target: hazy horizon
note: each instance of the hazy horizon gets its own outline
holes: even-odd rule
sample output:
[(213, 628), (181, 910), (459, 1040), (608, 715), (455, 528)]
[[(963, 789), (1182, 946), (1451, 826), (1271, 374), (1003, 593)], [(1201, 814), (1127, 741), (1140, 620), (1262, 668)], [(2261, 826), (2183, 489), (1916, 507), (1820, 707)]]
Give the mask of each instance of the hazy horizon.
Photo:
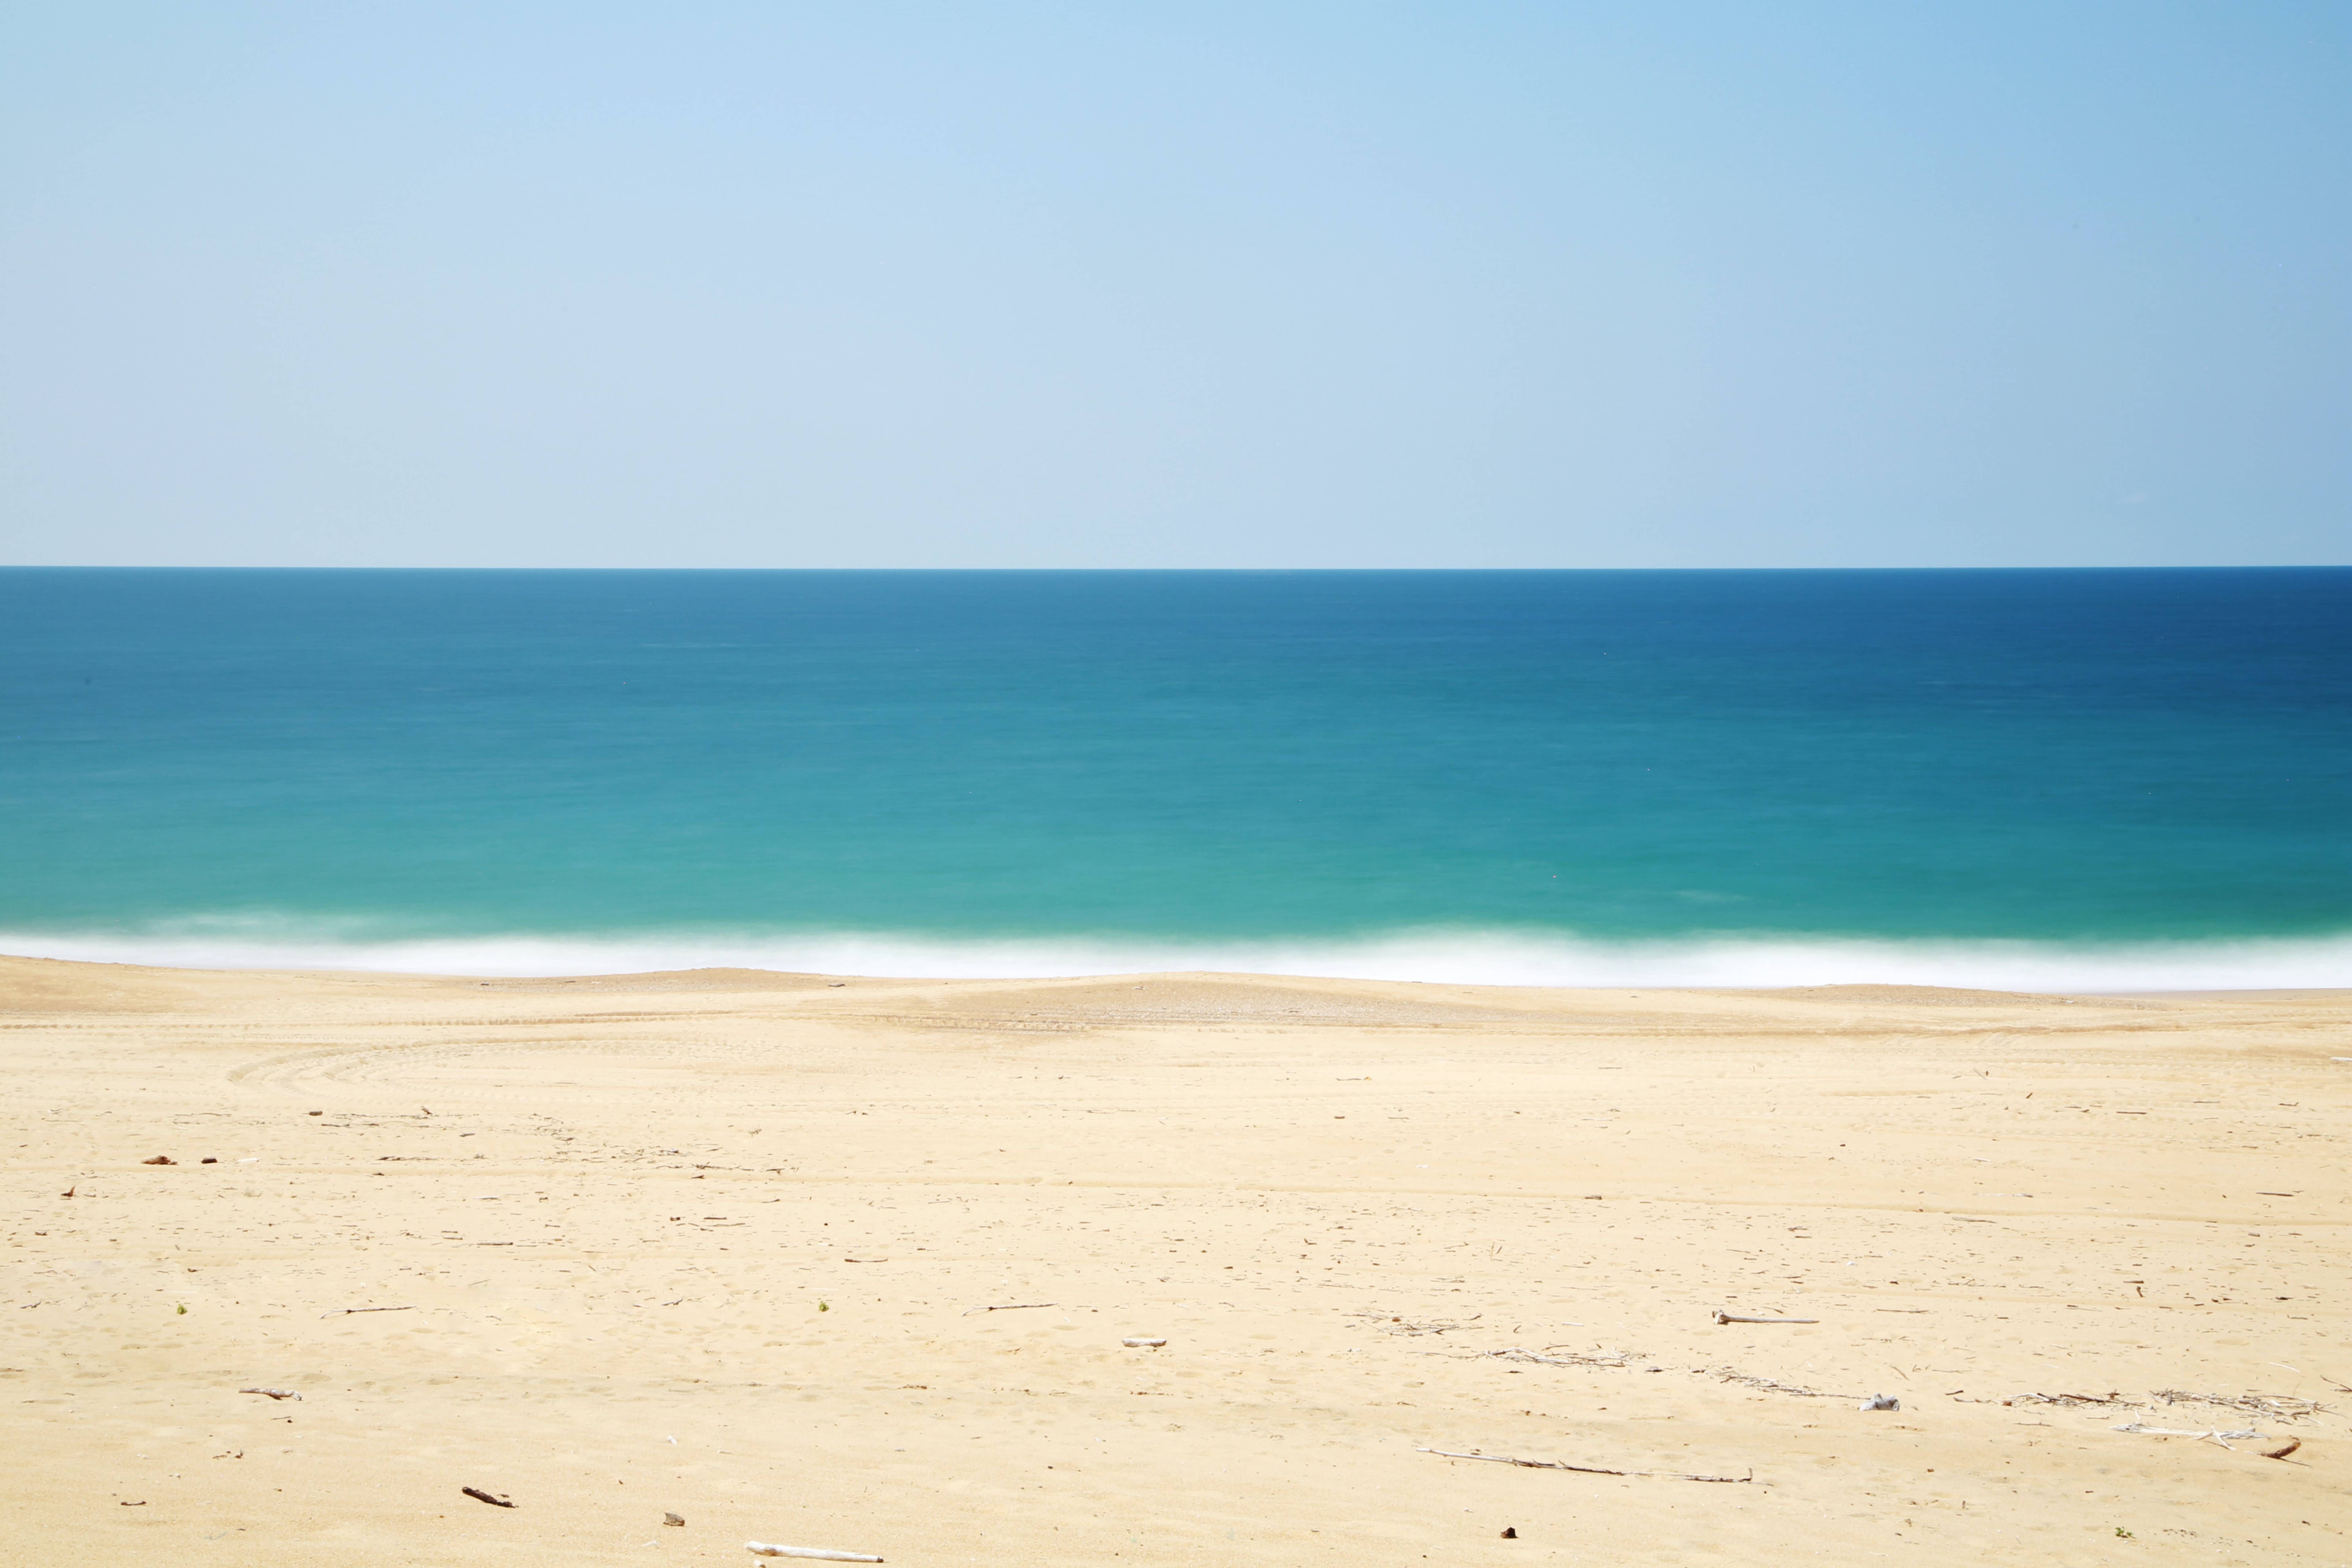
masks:
[(23, 565), (1095, 569), (1381, 569), (2337, 565), (2352, 560), (2352, 11), (2327, 5), (1589, 6), (776, 7), (719, 3), (659, 15), (609, 5), (26, 8), (0, 23), (0, 561)]

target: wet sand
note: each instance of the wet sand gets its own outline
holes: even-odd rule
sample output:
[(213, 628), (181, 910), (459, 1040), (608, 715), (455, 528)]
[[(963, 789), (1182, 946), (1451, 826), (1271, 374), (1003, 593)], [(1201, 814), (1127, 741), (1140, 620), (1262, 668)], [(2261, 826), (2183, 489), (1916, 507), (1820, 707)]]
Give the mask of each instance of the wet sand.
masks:
[[(2074, 998), (1860, 986), (1769, 992), (1549, 991), (1202, 975), (1034, 982), (906, 982), (728, 972), (541, 981), (184, 972), (0, 959), (1, 1157), (11, 1194), (0, 1261), (0, 1563), (751, 1563), (747, 1539), (876, 1553), (895, 1563), (2352, 1563), (2347, 1226), (2352, 1220), (2352, 992)], [(1512, 1456), (1590, 1468), (1538, 1470), (1422, 1451)]]

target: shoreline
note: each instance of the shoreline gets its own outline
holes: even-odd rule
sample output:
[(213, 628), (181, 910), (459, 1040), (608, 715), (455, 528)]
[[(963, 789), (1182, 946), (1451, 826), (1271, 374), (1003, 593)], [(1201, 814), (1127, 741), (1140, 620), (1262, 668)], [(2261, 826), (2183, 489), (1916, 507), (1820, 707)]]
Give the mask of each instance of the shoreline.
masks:
[[(1902, 1553), (1927, 1563), (2344, 1560), (2347, 1234), (2352, 1232), (2352, 991), (2033, 996), (1920, 987), (1543, 989), (1229, 974), (929, 981), (735, 971), (523, 977), (180, 970), (0, 957), (1, 1148), (16, 1201), (0, 1257), (10, 1518), (0, 1564), (161, 1552), (196, 1568), (332, 1555), (353, 1564), (745, 1560), (744, 1540), (803, 1542), (908, 1562), (1517, 1561), (1682, 1563)], [(1431, 1448), (1643, 1473), (1567, 1475), (1438, 1457)], [(2221, 1444), (2118, 1429), (2264, 1432)]]

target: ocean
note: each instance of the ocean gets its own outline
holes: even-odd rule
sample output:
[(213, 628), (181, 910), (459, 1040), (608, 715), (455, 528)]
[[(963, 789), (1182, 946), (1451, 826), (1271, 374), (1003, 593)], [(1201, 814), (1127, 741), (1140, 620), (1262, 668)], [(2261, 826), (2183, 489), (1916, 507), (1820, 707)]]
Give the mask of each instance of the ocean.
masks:
[(886, 974), (1064, 974), (1203, 968), (1507, 984), (1759, 985), (1870, 981), (2075, 990), (2352, 984), (2352, 569), (1616, 572), (743, 572), (6, 569), (0, 590), (0, 952), (176, 964), (574, 973), (724, 964)]

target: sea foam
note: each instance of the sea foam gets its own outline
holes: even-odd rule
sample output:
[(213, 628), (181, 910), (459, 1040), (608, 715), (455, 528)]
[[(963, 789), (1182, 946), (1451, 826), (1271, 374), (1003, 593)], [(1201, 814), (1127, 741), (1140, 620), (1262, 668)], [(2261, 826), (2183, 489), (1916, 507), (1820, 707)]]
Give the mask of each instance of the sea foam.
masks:
[(2037, 991), (2113, 992), (2330, 987), (2352, 984), (2352, 932), (2316, 937), (2103, 944), (1973, 940), (1884, 941), (1808, 935), (1735, 933), (1652, 942), (1608, 942), (1543, 932), (1418, 930), (1360, 937), (1209, 942), (1135, 937), (992, 938), (879, 932), (648, 931), (636, 933), (372, 937), (349, 925), (236, 917), (120, 931), (0, 931), (0, 952), (25, 956), (202, 969), (322, 970), (504, 976), (634, 973), (718, 967), (885, 977), (1012, 978), (1206, 972), (1528, 986), (1661, 986), (1756, 988), (1867, 983)]

